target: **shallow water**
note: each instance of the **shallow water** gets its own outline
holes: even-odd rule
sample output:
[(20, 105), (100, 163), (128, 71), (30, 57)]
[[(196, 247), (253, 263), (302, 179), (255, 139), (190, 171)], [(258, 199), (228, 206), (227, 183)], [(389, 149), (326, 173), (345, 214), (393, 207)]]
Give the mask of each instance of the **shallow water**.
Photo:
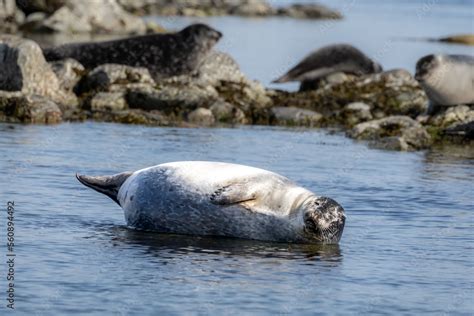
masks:
[[(16, 307), (19, 314), (49, 315), (75, 313), (155, 314), (159, 311), (175, 314), (248, 314), (263, 313), (315, 314), (404, 313), (468, 314), (473, 312), (473, 202), (474, 152), (466, 149), (412, 153), (389, 152), (369, 149), (340, 135), (321, 130), (270, 128), (198, 129), (160, 128), (98, 123), (39, 126), (0, 124), (0, 172), (2, 176), (0, 199), (3, 209), (9, 199), (16, 202)], [(340, 246), (290, 245), (231, 239), (191, 237), (135, 232), (124, 227), (123, 211), (108, 198), (82, 186), (74, 177), (74, 173), (107, 174), (136, 169), (160, 163), (185, 159), (225, 161), (246, 164), (279, 172), (315, 192), (332, 197), (345, 206), (348, 218)], [(6, 266), (1, 264), (0, 293), (4, 293)], [(6, 232), (3, 224), (0, 231), (3, 246)], [(5, 224), (6, 214), (2, 212), (1, 223)], [(0, 253), (4, 256), (6, 249), (2, 246)]]

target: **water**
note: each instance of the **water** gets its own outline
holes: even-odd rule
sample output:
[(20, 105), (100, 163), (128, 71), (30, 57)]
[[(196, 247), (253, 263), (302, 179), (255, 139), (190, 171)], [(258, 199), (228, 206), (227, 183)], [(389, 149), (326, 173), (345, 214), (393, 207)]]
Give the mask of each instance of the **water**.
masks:
[[(272, 128), (197, 129), (160, 128), (98, 123), (45, 126), (0, 124), (0, 172), (2, 176), (0, 199), (3, 209), (9, 199), (16, 202), (16, 307), (19, 314), (53, 315), (74, 313), (139, 315), (164, 314), (274, 314), (311, 314), (322, 312), (330, 314), (393, 313), (473, 314), (473, 203), (474, 151), (467, 149), (451, 148), (429, 152), (407, 153), (372, 150), (339, 134), (321, 130)], [(111, 200), (81, 185), (74, 177), (75, 172), (91, 174), (110, 174), (166, 162), (186, 159), (223, 161), (246, 164), (272, 170), (284, 175), (315, 192), (332, 197), (345, 206), (348, 218), (340, 246), (295, 245), (217, 238), (205, 238), (135, 232), (124, 227), (123, 211)], [(6, 264), (1, 264), (1, 294), (6, 288)], [(1, 224), (1, 253), (4, 257), (5, 224)], [(0, 223), (5, 223), (6, 215), (3, 211)]]

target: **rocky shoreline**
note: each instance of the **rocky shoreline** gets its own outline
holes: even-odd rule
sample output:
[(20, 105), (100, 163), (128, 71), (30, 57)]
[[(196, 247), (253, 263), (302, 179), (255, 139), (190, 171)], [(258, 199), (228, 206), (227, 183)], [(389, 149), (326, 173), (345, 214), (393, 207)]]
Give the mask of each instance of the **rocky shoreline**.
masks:
[(143, 124), (159, 126), (207, 126), (245, 124), (321, 127), (335, 127), (345, 131), (349, 137), (368, 141), (371, 147), (406, 151), (425, 149), (440, 143), (472, 144), (474, 136), (474, 106), (462, 105), (443, 108), (431, 115), (427, 115), (428, 99), (416, 80), (406, 70), (395, 70), (359, 77), (341, 74), (331, 77), (315, 91), (291, 92), (268, 89), (258, 82), (250, 80), (243, 74), (231, 56), (213, 50), (202, 64), (196, 74), (168, 78), (155, 82), (148, 69), (114, 64), (104, 64), (88, 72), (78, 61), (68, 59), (47, 63), (37, 42), (10, 35), (1, 35), (0, 46), (4, 58), (0, 63), (0, 67), (4, 70), (0, 75), (0, 122), (54, 124), (59, 122), (91, 120), (132, 124)]

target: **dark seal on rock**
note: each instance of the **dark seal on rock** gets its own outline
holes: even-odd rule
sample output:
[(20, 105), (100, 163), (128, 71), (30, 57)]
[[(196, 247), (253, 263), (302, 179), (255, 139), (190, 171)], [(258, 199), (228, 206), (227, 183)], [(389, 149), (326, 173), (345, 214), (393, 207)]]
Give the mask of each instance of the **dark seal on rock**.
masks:
[(306, 85), (310, 81), (315, 81), (323, 78), (331, 74), (341, 72), (360, 76), (366, 74), (378, 73), (382, 71), (382, 66), (372, 60), (357, 48), (347, 44), (336, 44), (327, 46), (313, 52), (306, 57), (299, 63), (285, 74), (279, 78), (273, 81), (273, 83), (283, 83), (293, 81), (299, 81)]
[(135, 67), (147, 67), (155, 80), (178, 75), (189, 74), (196, 70), (208, 53), (222, 36), (220, 32), (204, 24), (193, 24), (176, 33), (146, 35), (104, 42), (68, 44), (52, 48), (44, 49), (44, 55), (48, 61), (72, 58), (77, 60), (88, 69), (92, 69), (100, 65), (113, 63), (127, 65)]

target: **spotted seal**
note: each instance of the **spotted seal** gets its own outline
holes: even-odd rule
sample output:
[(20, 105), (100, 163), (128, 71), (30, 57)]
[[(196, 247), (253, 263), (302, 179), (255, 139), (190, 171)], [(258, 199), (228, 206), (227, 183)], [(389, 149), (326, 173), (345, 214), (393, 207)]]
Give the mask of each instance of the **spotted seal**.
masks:
[(183, 161), (163, 164), (133, 172), (126, 172), (110, 176), (96, 176), (76, 175), (78, 180), (85, 185), (110, 197), (122, 207), (128, 227), (140, 230), (193, 235), (224, 236), (269, 241), (303, 243), (336, 243), (340, 240), (345, 222), (345, 216), (343, 208), (331, 198), (318, 196), (280, 175), (265, 170), (241, 165), (218, 162), (192, 161)]
[(308, 90), (315, 86), (314, 82), (316, 82), (323, 78), (335, 73), (341, 72), (360, 76), (365, 74), (378, 73), (383, 70), (381, 65), (372, 60), (361, 51), (352, 45), (346, 44), (333, 44), (321, 48), (307, 55), (304, 59), (282, 76), (272, 81), (272, 83), (282, 83), (294, 81), (301, 82), (301, 90)]
[(176, 33), (158, 34), (145, 35), (110, 41), (66, 44), (61, 46), (43, 49), (46, 60), (51, 61), (69, 58), (76, 59), (89, 70), (100, 65), (109, 63), (148, 68), (152, 76), (156, 80), (168, 77), (192, 73), (196, 70), (205, 57), (222, 36), (222, 33), (204, 24), (193, 24)]
[(419, 59), (416, 65), (415, 79), (418, 80), (425, 91), (433, 107), (446, 106), (464, 104), (474, 104), (474, 57), (467, 55), (452, 55), (432, 54), (423, 57)]

